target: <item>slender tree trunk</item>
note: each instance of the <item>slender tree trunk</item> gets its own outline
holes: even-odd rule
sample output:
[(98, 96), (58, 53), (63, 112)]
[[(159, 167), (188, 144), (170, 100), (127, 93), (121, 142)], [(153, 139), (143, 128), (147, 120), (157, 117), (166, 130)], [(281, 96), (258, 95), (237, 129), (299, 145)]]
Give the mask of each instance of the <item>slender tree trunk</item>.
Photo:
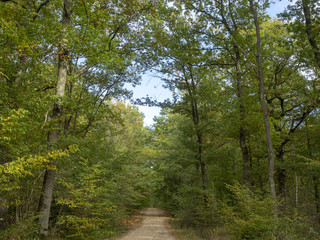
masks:
[(284, 199), (286, 198), (286, 188), (285, 190), (286, 184), (286, 170), (284, 167), (284, 153), (283, 149), (280, 149), (277, 153), (277, 160), (278, 160), (280, 165), (279, 166), (277, 170), (278, 180), (279, 185), (278, 186), (278, 193), (281, 198)]
[(56, 172), (55, 168), (54, 170), (55, 164), (51, 163), (49, 167), (53, 169), (47, 169), (45, 173), (41, 194), (39, 205), (39, 217), (40, 231), (40, 235), (44, 238), (46, 237), (48, 233), (49, 219), (51, 207), (52, 198), (54, 186)]
[(284, 164), (284, 152), (285, 154), (284, 148), (289, 141), (288, 137), (281, 142), (281, 143), (276, 149), (276, 155), (279, 165), (277, 168), (278, 187), (278, 193), (280, 197), (284, 200), (286, 199), (286, 170)]
[(245, 122), (245, 110), (243, 98), (242, 87), (242, 80), (241, 61), (240, 52), (238, 47), (234, 45), (234, 47), (236, 54), (236, 63), (237, 85), (237, 94), (239, 101), (240, 124), (239, 135), (240, 146), (242, 154), (243, 164), (243, 179), (246, 184), (249, 184), (250, 177), (249, 170), (249, 151), (246, 138), (246, 133), (244, 125), (245, 125), (244, 120)]
[(274, 204), (274, 212), (276, 219), (278, 216), (277, 203), (275, 186), (274, 175), (274, 155), (272, 142), (270, 126), (268, 116), (268, 112), (266, 103), (265, 99), (264, 78), (263, 72), (261, 46), (260, 26), (257, 13), (253, 0), (249, 0), (250, 2), (250, 6), (254, 19), (255, 26), (256, 32), (256, 56), (258, 67), (259, 88), (262, 111), (263, 115), (265, 130), (266, 139), (268, 155), (268, 161), (269, 165), (268, 170), (268, 175), (270, 191), (270, 194)]
[[(198, 154), (200, 166), (201, 174), (202, 187), (204, 191), (207, 190), (207, 178), (205, 162), (203, 156), (203, 140), (201, 132), (198, 129), (197, 131), (197, 135), (198, 141), (197, 139), (198, 145)], [(208, 207), (208, 197), (206, 193), (205, 192), (203, 196), (204, 200), (204, 206), (207, 207)], [(196, 127), (198, 127), (197, 125)]]
[(72, 116), (68, 117), (65, 117), (64, 124), (64, 133), (65, 137), (68, 137), (69, 133), (69, 129), (72, 118)]
[(205, 163), (203, 157), (203, 142), (202, 135), (199, 131), (197, 134), (198, 142), (199, 146), (198, 147), (198, 153), (200, 164), (201, 174), (202, 184), (204, 189), (206, 189), (207, 183), (206, 170)]
[[(220, 3), (220, 15), (222, 19), (222, 22), (228, 32), (232, 36), (233, 42), (233, 47), (236, 55), (235, 60), (236, 71), (237, 89), (237, 96), (239, 100), (240, 125), (239, 134), (239, 139), (240, 147), (242, 155), (243, 163), (243, 179), (246, 184), (249, 184), (250, 177), (249, 170), (250, 153), (249, 148), (247, 143), (245, 127), (245, 110), (242, 91), (242, 80), (241, 59), (240, 50), (238, 45), (235, 40), (235, 36), (238, 32), (238, 28), (237, 24), (233, 20), (233, 25), (229, 24), (225, 17), (225, 12), (224, 14), (225, 8), (222, 0)], [(230, 7), (229, 10), (230, 12)]]
[[(192, 116), (194, 120), (197, 119), (194, 123), (197, 133), (198, 152), (198, 156), (200, 165), (201, 175), (202, 186), (203, 190), (206, 190), (207, 188), (207, 176), (205, 162), (203, 156), (203, 139), (201, 131), (199, 128), (199, 119), (197, 105), (195, 102), (193, 105), (193, 114), (196, 114)], [(206, 208), (208, 205), (208, 197), (206, 193), (204, 193), (204, 204)]]
[[(199, 144), (198, 149), (200, 165), (202, 182), (203, 188), (205, 191), (207, 188), (207, 176), (205, 162), (203, 156), (203, 139), (202, 132), (199, 125), (200, 125), (200, 120), (197, 102), (195, 98), (196, 94), (196, 86), (195, 81), (193, 77), (192, 70), (190, 70), (191, 77), (192, 89), (192, 90), (188, 92), (191, 93), (192, 105), (193, 122), (197, 132), (198, 144)], [(207, 206), (208, 198), (206, 194), (204, 196), (204, 201), (206, 206)]]
[[(191, 101), (192, 119), (196, 130), (198, 147), (198, 155), (201, 173), (201, 178), (203, 191), (207, 189), (207, 176), (205, 162), (203, 156), (203, 138), (202, 133), (200, 127), (199, 129), (200, 119), (198, 109), (198, 105), (196, 99), (195, 100), (196, 90), (195, 81), (193, 78), (192, 71), (190, 68), (191, 82), (191, 87), (186, 77), (185, 81), (188, 92), (191, 99)], [(206, 208), (208, 205), (208, 197), (206, 193), (204, 193), (204, 202)]]
[[(52, 120), (59, 122), (63, 109), (62, 100), (65, 94), (65, 89), (67, 74), (67, 68), (69, 60), (69, 56), (67, 48), (67, 41), (65, 38), (66, 28), (70, 21), (70, 14), (69, 10), (71, 2), (71, 0), (64, 0), (64, 5), (62, 21), (63, 29), (60, 48), (59, 52), (58, 69), (58, 75), (56, 87), (56, 91), (55, 95), (57, 99), (53, 107)], [(39, 203), (39, 214), (40, 234), (42, 238), (46, 238), (48, 233), (49, 219), (54, 186), (56, 172), (55, 167), (55, 162), (51, 161), (48, 168), (45, 173), (41, 195)], [(60, 123), (57, 123), (56, 128), (48, 133), (48, 145), (49, 149), (54, 149), (56, 144), (58, 140), (59, 135)]]

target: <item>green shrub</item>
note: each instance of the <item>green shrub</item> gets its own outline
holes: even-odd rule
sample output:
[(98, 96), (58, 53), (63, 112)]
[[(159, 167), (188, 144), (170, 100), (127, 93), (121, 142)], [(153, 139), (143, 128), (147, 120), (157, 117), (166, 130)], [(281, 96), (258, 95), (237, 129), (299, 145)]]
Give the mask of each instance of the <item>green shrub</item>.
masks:
[(276, 229), (277, 222), (274, 217), (273, 208), (273, 204), (270, 198), (268, 197), (263, 198), (262, 194), (254, 191), (245, 186), (236, 183), (232, 186), (228, 185), (228, 189), (232, 192), (232, 202), (229, 204), (221, 203), (220, 208), (220, 213), (229, 234), (233, 236), (236, 239), (246, 239), (250, 240), (259, 239), (272, 239), (274, 230)]
[(24, 240), (32, 240), (39, 239), (38, 236), (38, 226), (35, 217), (29, 217), (31, 218), (26, 218), (25, 220), (14, 223), (16, 224), (11, 224), (9, 227), (2, 231), (0, 231), (0, 239), (5, 240), (11, 240), (15, 239)]
[(279, 219), (277, 228), (275, 232), (275, 239), (280, 240), (316, 240), (320, 239), (320, 237), (319, 233), (314, 230), (311, 223), (308, 220), (308, 218), (301, 216), (300, 217), (296, 211), (294, 214), (290, 216), (286, 216)]
[(107, 220), (104, 220), (100, 218), (80, 216), (69, 215), (67, 216), (63, 216), (58, 223), (60, 235), (62, 235), (63, 239), (92, 240), (103, 239), (114, 236), (117, 232), (117, 230), (113, 229), (109, 224)]

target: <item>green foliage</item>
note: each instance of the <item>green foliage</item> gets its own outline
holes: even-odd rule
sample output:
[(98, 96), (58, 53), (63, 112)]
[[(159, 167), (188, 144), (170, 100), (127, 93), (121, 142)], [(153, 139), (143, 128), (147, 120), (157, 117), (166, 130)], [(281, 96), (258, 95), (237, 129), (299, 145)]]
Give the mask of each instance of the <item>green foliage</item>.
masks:
[(59, 150), (55, 150), (50, 152), (45, 155), (37, 155), (26, 157), (19, 158), (10, 162), (0, 165), (0, 182), (2, 186), (2, 190), (9, 192), (15, 189), (20, 188), (19, 183), (21, 181), (25, 178), (29, 176), (34, 176), (33, 173), (40, 169), (46, 168), (50, 168), (49, 164), (52, 159), (56, 161), (60, 159), (69, 157), (69, 154), (77, 151), (77, 146), (69, 146), (69, 148), (63, 151)]
[(23, 240), (33, 240), (38, 239), (38, 226), (36, 222), (36, 218), (34, 217), (29, 217), (31, 218), (26, 218), (25, 220), (18, 222), (15, 224), (13, 224), (3, 231), (0, 232), (0, 238), (4, 240), (20, 239)]
[(64, 236), (64, 239), (88, 239), (92, 240), (97, 239), (104, 239), (109, 237), (113, 237), (117, 232), (116, 230), (112, 230), (112, 227), (108, 224), (108, 220), (104, 219), (100, 217), (91, 217), (93, 216), (88, 217), (73, 215), (68, 215), (66, 216), (62, 216), (56, 224), (60, 231), (59, 235)]
[(296, 239), (307, 240), (314, 240), (319, 239), (320, 236), (318, 232), (314, 229), (312, 225), (308, 220), (308, 218), (302, 216), (298, 212), (294, 212), (291, 216), (283, 217), (278, 221), (276, 232), (275, 230), (274, 238), (278, 240), (292, 240)]
[(148, 137), (148, 133), (142, 124), (142, 115), (133, 107), (120, 102), (109, 105), (114, 115), (112, 119), (107, 115), (96, 122), (85, 138), (78, 140), (79, 151), (71, 157), (71, 161), (58, 164), (59, 174), (56, 190), (56, 198), (54, 203), (56, 231), (52, 234), (70, 239), (104, 239), (115, 235), (120, 231), (122, 222), (133, 210), (146, 206), (149, 202), (148, 197), (152, 183), (151, 170), (146, 162), (148, 158), (144, 155), (144, 145)]
[(272, 201), (269, 197), (264, 196), (260, 193), (252, 190), (251, 189), (236, 182), (233, 186), (229, 185), (228, 188), (232, 194), (231, 198), (232, 200), (231, 205), (222, 202), (219, 208), (220, 210), (221, 216), (229, 233), (235, 237), (235, 239), (271, 239), (277, 226), (277, 219), (274, 217)]
[[(0, 178), (1, 189), (0, 216), (1, 239), (37, 239), (36, 217), (43, 176), (46, 169), (57, 170), (50, 222), (50, 237), (65, 239), (101, 239), (117, 235), (125, 219), (135, 209), (150, 205), (165, 207), (185, 226), (196, 228), (205, 235), (215, 224), (237, 239), (318, 239), (320, 213), (319, 194), (320, 177), (319, 96), (317, 49), (319, 42), (319, 9), (316, 0), (296, 1), (282, 16), (287, 22), (277, 19), (270, 20), (265, 11), (270, 1), (255, 1), (261, 23), (263, 68), (265, 75), (266, 97), (276, 158), (276, 185), (280, 190), (281, 183), (286, 196), (281, 199), (280, 219), (274, 220), (272, 204), (268, 196), (267, 153), (256, 78), (254, 25), (248, 1), (167, 1), (123, 0), (101, 1), (91, 0), (70, 2), (70, 25), (61, 24), (62, 0), (1, 1), (0, 14)], [(160, 76), (166, 87), (174, 93), (176, 100), (168, 103), (154, 126), (149, 129), (143, 128), (143, 118), (136, 108), (114, 100), (131, 95), (123, 87), (126, 82), (134, 84), (139, 83), (141, 71), (151, 70)], [(67, 50), (68, 63), (65, 96), (57, 99), (54, 91), (57, 79), (58, 59), (61, 54), (61, 45)], [(249, 175), (248, 186), (242, 186), (244, 161), (239, 144), (241, 133), (245, 136), (248, 159)], [(59, 132), (59, 138), (48, 151), (47, 135), (54, 130)], [(303, 3), (310, 8), (311, 25), (305, 26)], [(206, 184), (202, 178), (200, 158), (206, 169)], [(57, 115), (53, 106), (57, 103), (61, 108)]]
[(5, 113), (1, 114), (0, 119), (0, 145), (5, 149), (10, 149), (13, 155), (17, 155), (15, 153), (19, 152), (19, 145), (24, 141), (24, 137), (26, 134), (28, 127), (28, 123), (26, 120), (28, 117), (28, 111), (23, 109), (17, 109), (19, 110), (12, 109), (9, 113)]
[(236, 182), (232, 185), (227, 186), (231, 193), (229, 202), (220, 202), (217, 213), (217, 217), (223, 221), (224, 225), (223, 229), (234, 239), (268, 239), (282, 240), (305, 239), (319, 239), (319, 233), (314, 230), (307, 217), (303, 217), (296, 211), (290, 214), (287, 213), (281, 216), (277, 220), (274, 216), (272, 202), (269, 197), (264, 196), (258, 191), (253, 190)]

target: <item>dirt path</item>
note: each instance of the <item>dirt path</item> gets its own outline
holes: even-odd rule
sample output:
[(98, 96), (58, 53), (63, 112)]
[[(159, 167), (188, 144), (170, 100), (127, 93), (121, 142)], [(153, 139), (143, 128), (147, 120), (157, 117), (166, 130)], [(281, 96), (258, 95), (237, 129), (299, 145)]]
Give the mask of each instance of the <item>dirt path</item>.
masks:
[(170, 230), (167, 223), (168, 218), (163, 210), (155, 208), (147, 208), (141, 212), (141, 214), (143, 218), (142, 225), (139, 227), (131, 231), (125, 236), (117, 240), (144, 240), (148, 239), (163, 240), (175, 240), (172, 236), (170, 232)]

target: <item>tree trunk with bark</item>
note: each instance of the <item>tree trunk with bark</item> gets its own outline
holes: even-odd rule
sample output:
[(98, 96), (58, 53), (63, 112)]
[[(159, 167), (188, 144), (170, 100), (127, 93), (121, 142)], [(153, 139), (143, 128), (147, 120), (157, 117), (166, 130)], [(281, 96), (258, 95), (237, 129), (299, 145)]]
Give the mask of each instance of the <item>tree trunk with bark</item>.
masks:
[[(223, 1), (220, 2), (220, 7), (219, 11), (220, 11), (221, 20), (228, 32), (231, 36), (233, 43), (233, 47), (235, 54), (235, 59), (234, 57), (236, 71), (237, 91), (237, 95), (239, 102), (240, 125), (239, 132), (239, 139), (240, 147), (242, 155), (243, 163), (243, 179), (245, 184), (249, 184), (250, 176), (249, 169), (250, 155), (250, 151), (246, 133), (245, 126), (245, 109), (244, 105), (242, 89), (243, 89), (242, 78), (241, 61), (240, 48), (236, 40), (235, 36), (238, 32), (238, 26), (236, 22), (232, 21), (233, 24), (229, 24), (226, 18), (225, 13), (225, 6)], [(231, 15), (232, 15), (232, 8), (228, 8)]]
[[(198, 147), (198, 155), (200, 168), (201, 172), (201, 176), (202, 186), (203, 190), (207, 190), (207, 176), (205, 162), (203, 156), (203, 136), (199, 124), (200, 126), (200, 119), (198, 110), (198, 106), (197, 102), (195, 98), (196, 94), (196, 85), (194, 77), (193, 79), (192, 69), (189, 69), (189, 70), (191, 77), (191, 83), (189, 83), (185, 73), (185, 81), (186, 85), (191, 101), (190, 105), (191, 105), (193, 123), (196, 130), (197, 139)], [(204, 202), (206, 208), (208, 205), (208, 197), (206, 193), (204, 193)]]
[(249, 150), (246, 137), (245, 124), (245, 109), (243, 100), (242, 85), (242, 80), (241, 61), (240, 52), (238, 46), (234, 46), (234, 47), (236, 54), (236, 64), (237, 86), (237, 94), (239, 102), (240, 124), (239, 135), (239, 139), (242, 156), (243, 162), (243, 179), (245, 183), (245, 184), (249, 184), (250, 179), (249, 166), (250, 153)]
[(286, 145), (289, 141), (289, 140), (287, 137), (276, 149), (276, 155), (279, 165), (277, 169), (278, 185), (278, 193), (280, 197), (284, 200), (286, 199), (286, 170), (284, 164), (284, 155), (285, 151), (284, 149)]
[(204, 190), (206, 189), (207, 183), (206, 170), (205, 163), (203, 157), (203, 142), (202, 135), (199, 130), (197, 134), (198, 142), (199, 146), (198, 147), (198, 154), (200, 165), (201, 173), (201, 177)]
[(253, 0), (249, 0), (250, 4), (251, 11), (253, 15), (256, 32), (256, 59), (258, 67), (259, 91), (260, 98), (263, 117), (265, 129), (266, 141), (267, 144), (268, 160), (269, 165), (268, 170), (268, 175), (270, 191), (271, 198), (274, 204), (274, 213), (276, 218), (278, 217), (277, 202), (275, 186), (274, 175), (274, 155), (272, 142), (270, 126), (268, 116), (268, 111), (265, 98), (264, 76), (263, 73), (263, 63), (261, 49), (261, 43), (260, 26), (256, 9)]
[(277, 159), (280, 165), (279, 166), (277, 170), (278, 182), (278, 193), (281, 198), (284, 199), (286, 198), (286, 188), (285, 190), (286, 182), (286, 170), (283, 165), (284, 165), (284, 153), (285, 152), (281, 151), (277, 153)]
[[(69, 60), (69, 54), (67, 48), (67, 40), (65, 36), (67, 29), (67, 27), (70, 22), (70, 10), (71, 0), (64, 0), (63, 12), (62, 21), (62, 36), (60, 46), (58, 64), (58, 73), (55, 96), (58, 97), (54, 105), (52, 115), (51, 117), (52, 121), (57, 121), (56, 125), (54, 129), (48, 133), (48, 149), (54, 149), (56, 144), (58, 140), (60, 130), (60, 120), (62, 113), (63, 107), (62, 103), (62, 99), (65, 94), (65, 90), (67, 75), (67, 68)], [(55, 162), (52, 160), (47, 169), (45, 173), (39, 204), (39, 214), (40, 234), (42, 238), (46, 238), (48, 234), (49, 221), (52, 198), (53, 194), (56, 171), (55, 166)]]

